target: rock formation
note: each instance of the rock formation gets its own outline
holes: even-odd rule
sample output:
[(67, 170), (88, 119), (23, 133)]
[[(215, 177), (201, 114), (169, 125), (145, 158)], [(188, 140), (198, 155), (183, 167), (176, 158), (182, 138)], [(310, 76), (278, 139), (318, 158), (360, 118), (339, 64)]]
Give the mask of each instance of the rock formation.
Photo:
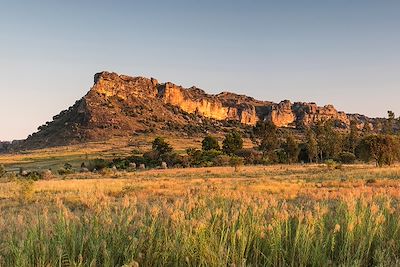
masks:
[(291, 102), (287, 100), (277, 103), (266, 101), (260, 101), (250, 97), (226, 92), (215, 95), (211, 95), (200, 89), (195, 87), (187, 89), (169, 82), (160, 84), (155, 78), (133, 77), (106, 72), (95, 74), (93, 86), (87, 94), (68, 109), (53, 117), (53, 121), (39, 127), (37, 132), (28, 137), (20, 147), (25, 148), (34, 148), (69, 144), (97, 140), (102, 140), (107, 138), (152, 132), (174, 132), (181, 134), (196, 131), (200, 133), (211, 130), (216, 131), (223, 131), (227, 123), (234, 121), (245, 126), (253, 126), (259, 121), (269, 120), (279, 127), (299, 127), (310, 126), (321, 120), (334, 120), (338, 128), (349, 128), (350, 120), (355, 120), (360, 129), (366, 122), (374, 126), (375, 121), (361, 115), (350, 115), (337, 111), (331, 104), (320, 108), (314, 103)]

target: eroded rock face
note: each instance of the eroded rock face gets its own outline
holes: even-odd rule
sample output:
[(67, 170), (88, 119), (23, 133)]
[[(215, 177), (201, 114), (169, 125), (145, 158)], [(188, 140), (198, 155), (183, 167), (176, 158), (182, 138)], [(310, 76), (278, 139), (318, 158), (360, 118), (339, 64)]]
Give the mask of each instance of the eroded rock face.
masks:
[(320, 121), (334, 120), (338, 123), (340, 127), (345, 128), (349, 127), (350, 121), (348, 117), (344, 112), (340, 112), (335, 109), (332, 105), (327, 105), (323, 107), (319, 107), (314, 103), (295, 102), (293, 106), (293, 110), (296, 115), (297, 124), (300, 125), (310, 126)]
[(131, 77), (123, 75), (119, 75), (115, 73), (102, 72), (95, 75), (94, 81), (94, 85), (89, 93), (89, 94), (95, 92), (102, 95), (106, 97), (117, 97), (124, 100), (135, 98), (153, 98), (157, 96), (157, 88), (158, 81), (153, 78), (149, 79), (142, 77)]
[[(187, 129), (197, 128), (200, 132), (208, 130), (202, 125), (211, 125), (214, 130), (223, 130), (223, 122), (236, 121), (246, 125), (254, 125), (259, 121), (269, 120), (279, 127), (295, 127), (310, 126), (322, 120), (335, 120), (337, 127), (348, 128), (351, 120), (355, 120), (360, 129), (367, 123), (374, 127), (374, 120), (361, 115), (349, 115), (338, 111), (331, 105), (320, 107), (314, 103), (292, 102), (287, 100), (277, 103), (257, 100), (248, 96), (225, 92), (215, 95), (211, 95), (200, 89), (195, 87), (187, 89), (169, 82), (160, 84), (155, 78), (133, 77), (106, 72), (102, 72), (95, 75), (93, 86), (87, 94), (68, 109), (53, 117), (53, 121), (39, 127), (39, 131), (31, 135), (22, 146), (29, 148), (34, 148), (85, 142), (143, 133), (164, 131), (182, 133)], [(0, 144), (0, 150), (4, 148)]]
[(158, 96), (164, 103), (169, 104), (180, 107), (184, 111), (190, 113), (196, 113), (202, 116), (218, 120), (223, 120), (229, 118), (228, 109), (222, 105), (222, 104), (218, 99), (214, 99), (205, 94), (205, 92), (196, 88), (186, 89), (168, 82), (164, 84), (159, 86)]
[(293, 110), (292, 108), (293, 106), (291, 102), (287, 100), (285, 100), (276, 105), (276, 104), (271, 106), (271, 110), (267, 118), (267, 120), (271, 121), (272, 122), (278, 127), (286, 127), (292, 125), (295, 121), (296, 123), (296, 115)]
[[(154, 78), (149, 79), (141, 77), (131, 77), (112, 73), (104, 72), (95, 75), (95, 84), (89, 93), (86, 97), (87, 98), (94, 94), (99, 94), (105, 98), (116, 98), (128, 105), (132, 105), (139, 100), (144, 100), (152, 103), (153, 106), (157, 106), (154, 102), (157, 98), (162, 103), (178, 107), (185, 112), (216, 120), (235, 120), (248, 125), (254, 125), (260, 120), (265, 120), (272, 121), (277, 127), (287, 127), (310, 126), (320, 121), (335, 120), (339, 128), (347, 128), (350, 124), (350, 119), (348, 115), (343, 112), (339, 112), (331, 105), (320, 107), (313, 103), (296, 102), (292, 104), (289, 100), (285, 100), (277, 104), (265, 101), (261, 101), (245, 96), (226, 92), (216, 95), (211, 95), (207, 94), (201, 89), (194, 87), (187, 89), (169, 82), (161, 84)], [(99, 100), (89, 101), (98, 104)], [(108, 112), (103, 111), (103, 115)], [(116, 120), (115, 117), (110, 120)]]
[(164, 103), (176, 106), (189, 113), (194, 113), (209, 118), (217, 120), (237, 120), (245, 124), (249, 124), (253, 125), (259, 120), (255, 110), (255, 107), (246, 103), (241, 103), (240, 100), (233, 100), (233, 103), (229, 103), (225, 101), (222, 95), (216, 96), (206, 94), (204, 91), (198, 88), (194, 87), (186, 89), (168, 82), (158, 87), (158, 97), (163, 100)]

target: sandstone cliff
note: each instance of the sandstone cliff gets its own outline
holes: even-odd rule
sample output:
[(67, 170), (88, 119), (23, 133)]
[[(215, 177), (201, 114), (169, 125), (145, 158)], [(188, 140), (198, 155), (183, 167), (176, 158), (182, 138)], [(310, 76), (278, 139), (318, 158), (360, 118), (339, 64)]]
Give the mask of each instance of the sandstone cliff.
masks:
[(300, 127), (309, 126), (323, 120), (334, 120), (337, 127), (344, 129), (348, 128), (351, 120), (355, 120), (360, 128), (367, 122), (374, 128), (375, 121), (361, 115), (349, 115), (338, 111), (331, 105), (320, 107), (313, 103), (291, 102), (287, 100), (277, 103), (262, 101), (246, 96), (225, 92), (215, 95), (211, 95), (200, 89), (195, 87), (187, 89), (169, 82), (160, 84), (155, 78), (133, 77), (106, 72), (95, 74), (93, 86), (87, 94), (68, 109), (53, 117), (53, 121), (39, 127), (37, 132), (28, 137), (22, 147), (33, 148), (76, 143), (151, 132), (174, 132), (182, 134), (204, 133), (208, 131), (226, 131), (233, 121), (246, 126), (253, 126), (259, 121), (269, 120), (279, 127)]

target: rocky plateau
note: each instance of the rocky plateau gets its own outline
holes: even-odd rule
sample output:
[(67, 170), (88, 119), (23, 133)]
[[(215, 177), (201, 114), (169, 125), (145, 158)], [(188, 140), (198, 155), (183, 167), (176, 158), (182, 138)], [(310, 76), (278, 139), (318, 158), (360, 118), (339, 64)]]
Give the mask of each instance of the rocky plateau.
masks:
[[(39, 127), (37, 132), (29, 136), (26, 140), (19, 142), (14, 147), (21, 149), (30, 149), (72, 144), (102, 140), (117, 137), (135, 136), (139, 134), (172, 132), (178, 135), (200, 135), (209, 132), (220, 132), (229, 131), (232, 127), (249, 128), (259, 121), (270, 121), (279, 127), (298, 129), (313, 125), (320, 121), (333, 120), (338, 129), (345, 130), (349, 128), (351, 121), (355, 121), (360, 130), (367, 123), (373, 128), (379, 127), (379, 120), (356, 114), (348, 114), (336, 110), (331, 104), (321, 107), (314, 103), (292, 102), (285, 100), (279, 103), (257, 100), (248, 96), (225, 92), (214, 95), (208, 94), (203, 90), (196, 87), (184, 88), (170, 82), (162, 83), (153, 78), (133, 77), (107, 72), (101, 72), (94, 75), (94, 84), (87, 94), (68, 109), (53, 117), (53, 120)], [(1, 147), (10, 147), (13, 145), (4, 143)]]

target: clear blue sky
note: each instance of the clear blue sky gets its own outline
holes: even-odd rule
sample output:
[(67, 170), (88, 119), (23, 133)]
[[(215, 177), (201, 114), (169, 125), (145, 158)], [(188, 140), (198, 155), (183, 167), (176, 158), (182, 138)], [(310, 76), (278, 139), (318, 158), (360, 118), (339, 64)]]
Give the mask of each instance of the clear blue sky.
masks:
[(332, 103), (340, 110), (362, 113), (371, 116), (386, 116), (386, 110), (400, 111), (400, 1), (337, 0), (333, 1), (206, 1), (91, 1), (87, 0), (51, 1), (0, 1), (0, 140), (24, 138), (54, 115), (67, 108), (86, 93), (92, 85), (94, 73), (104, 70), (135, 76), (152, 76), (162, 82), (169, 81), (185, 86), (195, 85), (212, 94), (227, 90), (253, 96), (259, 99), (277, 101), (288, 99), (295, 101), (314, 101), (321, 105)]

